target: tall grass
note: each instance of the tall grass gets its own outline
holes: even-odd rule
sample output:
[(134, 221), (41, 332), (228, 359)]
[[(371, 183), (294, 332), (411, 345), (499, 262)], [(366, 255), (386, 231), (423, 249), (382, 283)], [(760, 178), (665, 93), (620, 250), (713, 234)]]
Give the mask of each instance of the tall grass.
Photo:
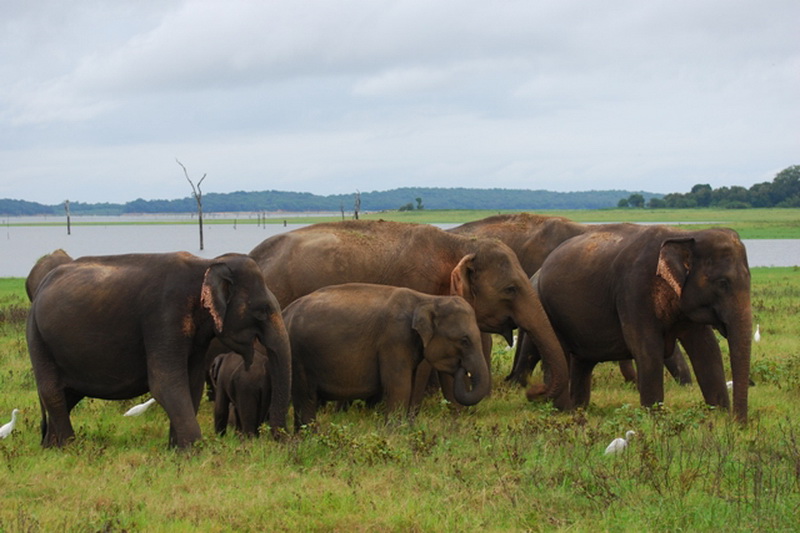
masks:
[[(283, 442), (214, 435), (211, 404), (204, 402), (198, 415), (205, 438), (187, 453), (166, 449), (168, 422), (163, 410), (155, 407), (137, 419), (120, 416), (141, 399), (119, 402), (84, 399), (72, 413), (78, 438), (64, 450), (43, 450), (39, 444), (39, 410), (24, 338), (24, 313), (13, 309), (27, 307), (21, 280), (0, 280), (0, 421), (6, 422), (12, 408), (23, 410), (17, 430), (0, 444), (0, 531), (215, 531), (278, 530), (427, 531), (482, 530), (735, 531), (796, 530), (800, 508), (800, 429), (798, 363), (800, 356), (797, 316), (800, 270), (789, 268), (757, 268), (753, 270), (754, 322), (761, 323), (762, 341), (754, 345), (750, 421), (746, 428), (732, 422), (728, 415), (704, 406), (697, 386), (681, 387), (667, 378), (665, 405), (649, 410), (638, 407), (638, 393), (623, 382), (615, 363), (597, 366), (590, 408), (572, 413), (558, 413), (545, 403), (527, 403), (521, 389), (504, 384), (513, 353), (498, 344), (493, 357), (494, 387), (491, 397), (470, 409), (456, 410), (437, 397), (427, 398), (415, 423), (385, 422), (382, 412), (358, 404), (346, 412), (323, 409), (316, 424)], [(606, 444), (630, 428), (638, 432), (624, 455), (603, 456)]]

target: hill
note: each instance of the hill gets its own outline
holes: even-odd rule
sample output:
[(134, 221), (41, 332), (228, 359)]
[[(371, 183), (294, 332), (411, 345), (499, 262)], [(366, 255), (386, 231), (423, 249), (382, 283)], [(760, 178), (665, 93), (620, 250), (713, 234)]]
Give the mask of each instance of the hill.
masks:
[[(635, 194), (631, 191), (614, 190), (571, 192), (556, 192), (541, 190), (511, 189), (435, 188), (401, 188), (385, 191), (361, 192), (361, 211), (380, 211), (422, 206), (429, 209), (505, 209), (520, 210), (543, 209), (595, 209), (616, 207), (620, 198)], [(309, 193), (270, 190), (257, 192), (207, 193), (203, 195), (203, 212), (239, 212), (272, 211), (302, 212), (317, 211), (353, 211), (354, 194), (346, 194), (322, 196)], [(170, 200), (151, 200), (137, 199), (123, 204), (70, 202), (70, 212), (75, 215), (115, 215), (141, 213), (183, 213), (196, 211), (196, 203), (192, 197)], [(46, 205), (22, 200), (0, 199), (0, 215), (20, 216), (29, 215), (64, 215), (64, 204)], [(659, 198), (663, 195), (638, 191), (646, 200), (654, 197)]]

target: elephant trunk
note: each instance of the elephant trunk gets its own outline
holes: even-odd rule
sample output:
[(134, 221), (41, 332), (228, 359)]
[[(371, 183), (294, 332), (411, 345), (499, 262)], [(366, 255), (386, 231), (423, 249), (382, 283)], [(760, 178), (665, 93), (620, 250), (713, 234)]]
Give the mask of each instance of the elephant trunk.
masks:
[(566, 410), (572, 407), (568, 386), (568, 367), (566, 355), (540, 300), (538, 290), (538, 273), (531, 279), (531, 286), (530, 297), (522, 300), (529, 304), (516, 314), (518, 326), (523, 329), (537, 347), (541, 357), (545, 379), (545, 383), (531, 386), (527, 393), (528, 398), (542, 397), (552, 399), (555, 407), (561, 410)]
[(728, 339), (733, 385), (733, 415), (740, 423), (746, 423), (748, 415), (748, 397), (752, 336), (752, 320), (749, 296), (746, 305), (740, 307), (740, 313), (736, 318), (728, 323)]
[[(482, 353), (477, 351), (462, 360), (462, 364), (455, 373), (455, 380), (453, 394), (457, 402), (465, 406), (475, 405), (489, 394), (491, 386), (491, 380), (488, 368)], [(471, 388), (467, 389), (467, 373), (469, 373), (469, 380), (471, 384)]]
[(269, 422), (273, 436), (278, 439), (285, 433), (287, 426), (287, 416), (291, 392), (291, 354), (289, 337), (280, 313), (274, 313), (270, 318), (270, 324), (262, 342), (267, 350), (269, 369), (269, 378), (271, 382), (271, 398), (269, 412)]

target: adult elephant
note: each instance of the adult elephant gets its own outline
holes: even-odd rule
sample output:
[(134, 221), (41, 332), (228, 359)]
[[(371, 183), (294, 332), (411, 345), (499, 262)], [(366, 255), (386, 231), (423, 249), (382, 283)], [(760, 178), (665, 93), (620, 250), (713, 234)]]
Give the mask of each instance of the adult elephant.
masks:
[[(530, 332), (543, 357), (548, 376), (548, 386), (542, 389), (542, 395), (553, 400), (558, 408), (568, 407), (566, 358), (537, 297), (515, 254), (504, 244), (496, 240), (455, 235), (429, 225), (363, 220), (315, 224), (268, 238), (250, 252), (262, 271), (276, 297), (283, 308), (298, 298), (325, 286), (353, 282), (360, 282), (405, 287), (429, 294), (462, 296), (474, 309), (479, 329), (484, 332), (502, 334), (511, 345), (513, 328), (519, 327)], [(420, 377), (431, 366), (422, 363)], [(449, 389), (450, 380), (443, 376), (445, 387)]]
[(27, 276), (25, 285), (26, 291), (30, 301), (33, 301), (34, 296), (39, 286), (47, 274), (55, 268), (63, 264), (73, 261), (73, 258), (66, 253), (63, 249), (58, 249), (38, 259)]
[[(517, 213), (492, 216), (460, 225), (447, 231), (456, 234), (498, 239), (511, 248), (517, 256), (524, 271), (530, 278), (538, 270), (551, 252), (564, 242), (573, 237), (596, 231), (611, 231), (625, 226), (616, 224), (592, 225), (578, 223), (564, 217), (539, 215), (528, 213)], [(524, 333), (517, 344), (512, 370), (506, 379), (526, 386), (529, 377), (538, 362), (538, 358), (532, 353), (522, 352)], [(665, 361), (666, 367), (680, 384), (692, 384), (691, 372), (677, 344), (673, 355)], [(626, 381), (636, 381), (636, 373), (630, 361), (620, 361), (620, 369)]]
[(296, 427), (311, 423), (321, 401), (370, 400), (383, 395), (388, 413), (411, 414), (418, 408), (413, 397), (414, 377), (419, 363), (426, 361), (439, 372), (454, 376), (454, 397), (461, 405), (475, 405), (489, 393), (491, 377), (483, 356), (480, 334), (473, 308), (460, 296), (435, 296), (405, 288), (363, 283), (350, 283), (325, 287), (292, 302), (283, 313), (292, 348), (293, 370), (293, 399)]
[(570, 357), (570, 394), (575, 406), (587, 405), (590, 398), (591, 373), (597, 362), (632, 358), (636, 361), (641, 404), (648, 405), (664, 401), (662, 364), (679, 339), (686, 350), (707, 404), (730, 408), (720, 349), (713, 332), (715, 328), (728, 340), (733, 381), (733, 413), (740, 421), (746, 421), (751, 345), (750, 273), (744, 246), (735, 231), (720, 228), (698, 231), (683, 231), (664, 226), (623, 225), (613, 231), (599, 231), (572, 238), (553, 251), (544, 262), (535, 279), (534, 284), (552, 324)]
[(215, 390), (214, 422), (217, 433), (224, 436), (232, 413), (234, 425), (239, 432), (245, 435), (258, 436), (260, 425), (267, 421), (270, 406), (272, 385), (270, 380), (268, 358), (255, 351), (252, 364), (247, 369), (242, 358), (234, 352), (227, 352), (217, 356), (212, 362), (209, 374)]
[(224, 255), (210, 261), (185, 253), (83, 257), (55, 268), (42, 282), (31, 305), (27, 328), (28, 345), (42, 410), (42, 446), (62, 446), (74, 437), (69, 412), (85, 396), (114, 400), (133, 398), (149, 391), (170, 417), (169, 444), (186, 448), (202, 435), (196, 417), (203, 385), (205, 354), (213, 337), (243, 356), (246, 366), (251, 363), (256, 339), (268, 350), (273, 387), (270, 422), (276, 435), (285, 428), (291, 384), (291, 365), (288, 339), (276, 299), (268, 290), (258, 266), (250, 257), (239, 254)]

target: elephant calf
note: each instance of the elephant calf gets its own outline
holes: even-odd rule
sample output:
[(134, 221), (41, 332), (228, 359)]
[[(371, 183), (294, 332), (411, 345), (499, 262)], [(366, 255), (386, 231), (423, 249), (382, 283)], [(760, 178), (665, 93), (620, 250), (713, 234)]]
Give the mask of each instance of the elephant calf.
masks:
[(326, 287), (298, 299), (285, 308), (283, 315), (291, 343), (293, 376), (292, 394), (296, 428), (313, 421), (320, 402), (371, 399), (383, 393), (388, 413), (401, 411), (406, 415), (412, 407), (411, 398), (417, 366), (425, 359), (436, 370), (455, 377), (454, 396), (463, 405), (474, 405), (490, 392), (490, 375), (482, 353), (480, 333), (473, 308), (462, 297), (429, 295), (411, 289), (370, 284), (352, 283)]
[(237, 430), (246, 435), (258, 436), (260, 425), (266, 421), (268, 417), (272, 390), (268, 366), (268, 359), (256, 351), (251, 366), (247, 370), (241, 356), (234, 352), (227, 352), (216, 356), (209, 370), (210, 379), (214, 387), (214, 422), (217, 433), (221, 435), (225, 434), (229, 421), (230, 415), (233, 415), (233, 423)]

